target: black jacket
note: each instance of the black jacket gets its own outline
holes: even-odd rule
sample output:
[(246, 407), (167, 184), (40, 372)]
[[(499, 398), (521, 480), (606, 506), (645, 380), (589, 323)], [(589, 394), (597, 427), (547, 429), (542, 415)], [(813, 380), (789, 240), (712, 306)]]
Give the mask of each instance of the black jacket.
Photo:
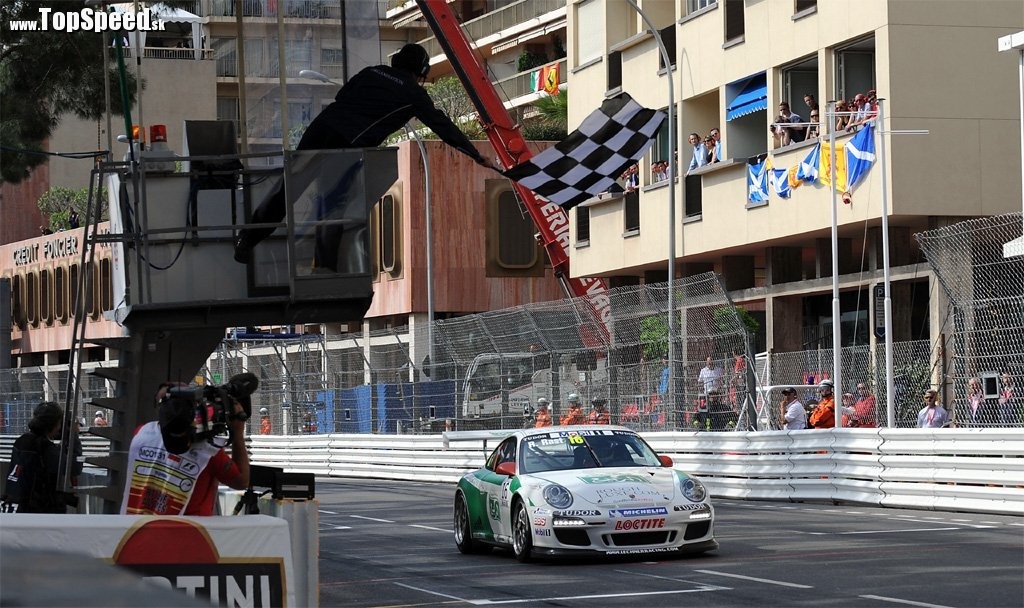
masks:
[(483, 158), (469, 140), (443, 113), (436, 109), (430, 97), (412, 74), (383, 65), (364, 68), (339, 90), (335, 101), (322, 111), (308, 127), (297, 149), (316, 149), (378, 146), (413, 117), (418, 118), (444, 141), (479, 162)]

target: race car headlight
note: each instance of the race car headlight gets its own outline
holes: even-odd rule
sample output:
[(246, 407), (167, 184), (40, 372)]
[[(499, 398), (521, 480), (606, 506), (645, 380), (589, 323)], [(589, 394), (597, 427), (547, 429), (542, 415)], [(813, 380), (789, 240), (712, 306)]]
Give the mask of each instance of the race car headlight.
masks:
[(680, 488), (684, 497), (693, 502), (703, 502), (707, 497), (707, 493), (706, 489), (701, 482), (694, 478), (688, 477), (680, 482)]
[(571, 492), (563, 486), (556, 484), (546, 485), (543, 491), (543, 499), (551, 506), (560, 509), (565, 509), (572, 505), (573, 499)]

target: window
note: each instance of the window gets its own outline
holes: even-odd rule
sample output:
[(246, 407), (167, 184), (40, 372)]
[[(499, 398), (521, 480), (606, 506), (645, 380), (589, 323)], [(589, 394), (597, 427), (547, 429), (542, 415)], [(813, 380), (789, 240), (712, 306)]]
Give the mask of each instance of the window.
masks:
[(685, 217), (702, 216), (702, 175), (687, 175), (684, 180), (685, 200)]
[(216, 102), (217, 120), (226, 120), (236, 122), (236, 133), (237, 131), (237, 122), (239, 114), (238, 98), (234, 97), (218, 97)]
[(687, 14), (691, 14), (717, 4), (717, 0), (687, 0)]
[(502, 268), (517, 269), (522, 269), (534, 266), (538, 260), (537, 244), (534, 238), (534, 226), (531, 218), (522, 212), (517, 198), (514, 191), (507, 190), (498, 195), (498, 233), (497, 262)]
[(76, 263), (70, 266), (68, 270), (68, 279), (70, 294), (69, 299), (71, 316), (77, 316), (79, 312), (78, 309), (78, 301), (79, 293), (86, 293), (86, 286), (79, 287), (78, 281), (80, 276), (79, 265)]
[(639, 197), (639, 192), (635, 190), (630, 192), (626, 192), (623, 197), (624, 213), (624, 230), (628, 233), (638, 232), (640, 228)]
[(604, 37), (600, 34), (605, 31), (603, 15), (604, 3), (595, 0), (590, 1), (575, 5), (576, 17), (576, 32), (587, 33), (576, 37), (576, 66), (582, 65), (601, 57), (604, 52)]
[[(664, 44), (672, 66), (676, 66), (676, 30), (674, 24), (659, 31)], [(665, 69), (664, 58), (659, 58), (659, 69)]]
[(369, 215), (370, 246), (371, 272), (371, 277), (373, 281), (378, 281), (381, 270), (381, 266), (380, 262), (381, 256), (380, 231), (380, 201), (371, 208)]
[(68, 298), (67, 267), (58, 266), (54, 268), (53, 275), (54, 288), (53, 297), (54, 318), (59, 322), (63, 323), (68, 320)]
[(212, 40), (212, 46), (216, 63), (216, 76), (221, 77), (237, 77), (236, 42), (234, 38), (216, 38)]
[[(674, 160), (676, 155), (672, 153), (669, 141), (669, 121), (666, 119), (662, 124), (656, 136), (655, 144), (652, 148), (648, 165), (650, 168), (650, 179), (647, 184), (653, 184), (668, 179), (668, 163), (670, 159)], [(668, 112), (666, 107), (661, 110)], [(674, 175), (678, 175), (678, 170), (676, 170)], [(679, 124), (675, 122), (676, 127)], [(678, 148), (678, 142), (676, 144)]]
[(113, 309), (113, 300), (111, 264), (111, 259), (103, 259), (99, 261), (99, 273), (98, 280), (94, 283), (100, 307), (100, 312), (108, 311)]
[(875, 87), (874, 60), (874, 40), (872, 39), (862, 40), (844, 48), (836, 50), (836, 90), (838, 99), (851, 100), (857, 93), (865, 93)]
[(589, 245), (590, 237), (590, 207), (580, 206), (575, 207), (576, 227), (576, 242), (578, 246)]
[(19, 327), (24, 328), (27, 319), (26, 314), (26, 287), (24, 275), (14, 275), (11, 280), (12, 319), (13, 323)]
[(39, 274), (39, 288), (40, 318), (41, 322), (48, 326), (53, 324), (53, 292), (52, 273), (46, 269), (42, 269)]
[(400, 208), (394, 196), (388, 193), (379, 201), (380, 217), (380, 233), (379, 238), (380, 256), (380, 267), (394, 277), (401, 274), (400, 225)]
[(798, 13), (815, 8), (817, 3), (816, 0), (795, 0), (795, 13)]
[(743, 0), (725, 0), (725, 41), (727, 42), (742, 40), (745, 34), (744, 15), (744, 5)]
[[(264, 64), (264, 42), (262, 38), (249, 38), (244, 40), (244, 53), (245, 73), (247, 77), (261, 77), (270, 76), (266, 71)], [(276, 47), (273, 56), (276, 71)], [(276, 72), (271, 76), (276, 76)]]
[[(299, 39), (297, 40), (284, 40), (284, 57), (287, 74), (295, 74), (304, 69), (312, 69), (312, 39)], [(270, 77), (278, 77), (278, 66), (277, 39), (271, 39), (271, 46), (273, 50), (270, 54)], [(248, 66), (249, 52), (247, 39), (246, 55), (247, 69), (248, 74)]]
[(622, 64), (620, 51), (609, 52), (607, 70), (607, 90), (610, 91), (620, 89), (622, 85)]

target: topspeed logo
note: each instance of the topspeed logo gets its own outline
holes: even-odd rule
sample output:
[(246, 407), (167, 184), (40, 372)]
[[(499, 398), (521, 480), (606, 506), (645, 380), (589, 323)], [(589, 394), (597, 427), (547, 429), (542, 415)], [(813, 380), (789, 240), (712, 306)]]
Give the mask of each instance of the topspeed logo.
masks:
[(55, 11), (47, 6), (38, 9), (39, 21), (12, 20), (9, 27), (13, 31), (53, 31), (66, 32), (89, 31), (98, 32), (112, 30), (135, 31), (157, 31), (165, 29), (165, 22), (153, 14), (150, 9), (143, 9), (138, 13), (114, 12), (106, 12), (87, 7), (77, 11)]

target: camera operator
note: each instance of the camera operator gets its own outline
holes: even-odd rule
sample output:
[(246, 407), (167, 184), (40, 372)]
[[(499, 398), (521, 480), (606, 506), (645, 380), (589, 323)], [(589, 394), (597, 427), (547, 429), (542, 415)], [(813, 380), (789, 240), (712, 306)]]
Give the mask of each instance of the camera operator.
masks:
[[(196, 430), (204, 428), (204, 409), (209, 410), (212, 406), (200, 400), (194, 389), (186, 388), (181, 383), (161, 383), (156, 396), (158, 420), (143, 425), (138, 429), (129, 449), (127, 484), (121, 510), (122, 514), (178, 515), (213, 515), (219, 482), (239, 491), (249, 486), (250, 469), (244, 437), (245, 424), (248, 416), (239, 400), (228, 391), (222, 391), (224, 398), (230, 400), (227, 422), (231, 446), (231, 456)], [(256, 380), (252, 375), (253, 391)]]
[(67, 513), (67, 506), (78, 507), (77, 495), (60, 490), (60, 474), (61, 448), (53, 442), (60, 438), (74, 450), (75, 460), (71, 472), (73, 485), (83, 468), (80, 458), (83, 449), (77, 435), (72, 435), (70, 442), (64, 440), (64, 411), (57, 403), (43, 402), (34, 409), (32, 418), (28, 424), (28, 431), (19, 437), (12, 447), (9, 473), (5, 481), (1, 511), (23, 513)]

